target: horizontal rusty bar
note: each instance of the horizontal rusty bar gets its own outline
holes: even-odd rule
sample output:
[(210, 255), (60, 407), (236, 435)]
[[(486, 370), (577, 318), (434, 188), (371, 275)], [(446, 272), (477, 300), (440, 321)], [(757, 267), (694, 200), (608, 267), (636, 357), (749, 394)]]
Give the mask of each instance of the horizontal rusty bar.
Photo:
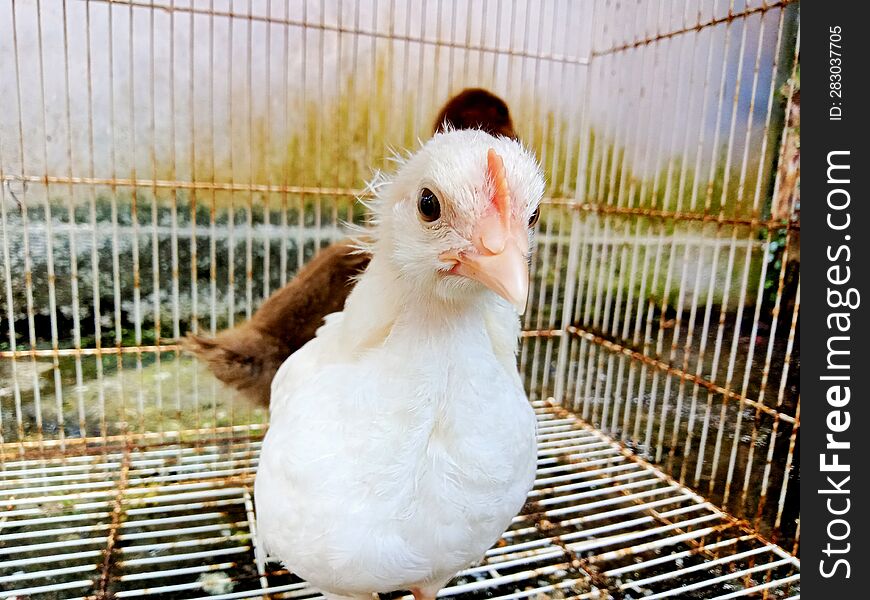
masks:
[(374, 30), (347, 27), (301, 20), (235, 12), (231, 10), (213, 10), (192, 6), (143, 4), (129, 0), (89, 0), (95, 2), (159, 10), (170, 13), (175, 12), (273, 24), (368, 37), (390, 41), (408, 42), (463, 50), (489, 53), (508, 56), (584, 66), (589, 64), (589, 58), (549, 53), (536, 53), (471, 43), (470, 41), (456, 42), (440, 39), (432, 39), (399, 34), (395, 32), (384, 33)]
[[(110, 450), (123, 451), (125, 445), (145, 443), (149, 446), (158, 446), (182, 442), (192, 436), (246, 433), (250, 434), (241, 440), (260, 439), (267, 428), (267, 424), (254, 423), (243, 425), (233, 425), (176, 430), (160, 432), (156, 431), (110, 435), (98, 435), (86, 437), (69, 437), (59, 439), (7, 442), (0, 444), (0, 455), (8, 459), (20, 457), (22, 451), (34, 450), (42, 459), (51, 456), (45, 450), (55, 449), (59, 457), (68, 457), (73, 448), (81, 448), (85, 454), (101, 454), (108, 446)], [(219, 439), (213, 437), (194, 440), (204, 444), (210, 440)], [(234, 441), (240, 438), (234, 437)]]
[(136, 178), (114, 178), (78, 177), (43, 175), (4, 175), (3, 180), (7, 182), (25, 182), (29, 183), (75, 185), (90, 185), (171, 189), (188, 189), (242, 192), (260, 192), (283, 193), (302, 195), (327, 195), (360, 197), (366, 195), (366, 190), (362, 189), (317, 187), (313, 186), (274, 185), (268, 184), (195, 181)]
[[(73, 356), (108, 356), (122, 354), (168, 353), (184, 350), (180, 344), (162, 344), (160, 345), (123, 346), (107, 346), (96, 348), (64, 348), (42, 349), (8, 350), (0, 351), (0, 358), (11, 359), (68, 357)], [(527, 330), (521, 332), (521, 336), (530, 338), (541, 337), (558, 337), (564, 334), (563, 330), (550, 329), (548, 330)]]
[(729, 216), (719, 213), (696, 213), (676, 211), (669, 211), (639, 207), (623, 207), (601, 203), (579, 202), (568, 198), (555, 197), (543, 199), (545, 204), (564, 206), (573, 210), (609, 215), (636, 216), (660, 219), (671, 219), (677, 221), (693, 221), (738, 226), (742, 225), (754, 228), (800, 230), (800, 221), (766, 220), (755, 217), (750, 218)]
[(0, 351), (0, 358), (47, 358), (77, 356), (96, 356), (126, 354), (157, 353), (180, 351), (182, 346), (175, 344), (167, 344), (165, 345), (125, 346), (113, 346), (89, 348), (64, 348), (42, 349), (12, 350)]
[(776, 8), (781, 8), (797, 0), (779, 0), (772, 3), (763, 3), (759, 6), (735, 13), (729, 10), (729, 14), (724, 17), (714, 18), (704, 22), (700, 22), (693, 26), (681, 28), (630, 43), (611, 47), (604, 50), (592, 52), (592, 58), (620, 52), (644, 46), (692, 32), (696, 32), (739, 19), (744, 19), (754, 14), (763, 13)]
[[(124, 187), (242, 192), (279, 193), (299, 195), (328, 196), (340, 196), (358, 198), (370, 197), (370, 192), (364, 188), (340, 188), (249, 183), (197, 181), (141, 178), (108, 178), (25, 174), (21, 175), (4, 175), (2, 179), (7, 182), (23, 182), (47, 185), (92, 185), (112, 187)], [(609, 215), (634, 216), (681, 221), (693, 221), (738, 226), (742, 225), (754, 228), (800, 230), (800, 223), (796, 221), (766, 220), (755, 217), (750, 218), (729, 216), (719, 213), (715, 214), (668, 211), (651, 208), (617, 206), (594, 202), (579, 202), (567, 196), (544, 197), (542, 203), (554, 206), (563, 206), (573, 210)]]
[(569, 325), (567, 331), (572, 334), (592, 342), (613, 352), (620, 353), (642, 363), (658, 369), (668, 374), (697, 385), (728, 398), (734, 400), (763, 412), (776, 419), (798, 426), (796, 419), (788, 414), (780, 412), (755, 400), (749, 398), (734, 391), (664, 362), (575, 326)]
[(564, 335), (564, 331), (560, 330), (552, 329), (546, 330), (525, 330), (521, 332), (521, 337), (527, 338), (546, 337), (544, 338), (555, 337), (559, 337)]

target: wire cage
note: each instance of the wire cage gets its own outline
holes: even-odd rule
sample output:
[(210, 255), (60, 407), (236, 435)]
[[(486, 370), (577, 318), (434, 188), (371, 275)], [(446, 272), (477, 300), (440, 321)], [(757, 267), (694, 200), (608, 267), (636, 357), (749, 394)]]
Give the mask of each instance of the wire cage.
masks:
[(798, 432), (799, 198), (799, 7), (789, 0), (585, 0), (481, 0), (404, 2), (400, 0), (0, 0), (0, 203), (3, 286), (0, 297), (0, 598), (305, 598), (318, 593), (264, 557), (257, 545), (252, 486), (268, 412), (225, 389), (176, 344), (185, 331), (214, 332), (245, 319), (322, 247), (343, 236), (343, 223), (365, 221), (357, 198), (393, 148), (413, 148), (427, 136), (440, 104), (467, 85), (489, 88), (509, 102), (520, 137), (538, 154), (548, 182), (538, 230), (530, 299), (518, 361), (539, 420), (539, 477), (523, 512), (481, 563), (460, 574), (442, 594), (480, 598), (799, 598)]

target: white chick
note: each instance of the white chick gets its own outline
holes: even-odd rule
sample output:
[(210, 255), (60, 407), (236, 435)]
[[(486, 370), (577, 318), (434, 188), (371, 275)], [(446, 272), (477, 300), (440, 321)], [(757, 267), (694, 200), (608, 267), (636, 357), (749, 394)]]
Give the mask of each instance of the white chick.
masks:
[(438, 134), (404, 162), (393, 176), (375, 185), (372, 260), (340, 312), (330, 315), (315, 337), (283, 363), (271, 386), (271, 425), (264, 441), (255, 486), (259, 536), (268, 553), (330, 598), (371, 598), (372, 593), (409, 589), (418, 600), (430, 600), (456, 573), (478, 560), (495, 543), (522, 506), (534, 480), (536, 459), (535, 418), (524, 392), (516, 364), (519, 322), (527, 297), (530, 236), (545, 184), (536, 159), (518, 142), (472, 129)]

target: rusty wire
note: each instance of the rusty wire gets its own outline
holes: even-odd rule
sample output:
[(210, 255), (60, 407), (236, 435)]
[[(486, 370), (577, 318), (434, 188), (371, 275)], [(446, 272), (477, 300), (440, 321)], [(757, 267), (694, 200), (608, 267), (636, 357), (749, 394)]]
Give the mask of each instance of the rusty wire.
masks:
[[(381, 160), (379, 130), (388, 127), (373, 105), (337, 114), (335, 131), (304, 118), (289, 153), (313, 156), (312, 169), (294, 180), (286, 161), (277, 169), (255, 166), (256, 134), (268, 148), (287, 139), (301, 106), (326, 104), (332, 95), (376, 97), (380, 50), (408, 88), (425, 90), (405, 104), (398, 93), (389, 100), (391, 114), (410, 111), (397, 140), (424, 138), (441, 97), (478, 82), (510, 98), (521, 136), (536, 146), (549, 180), (518, 360), (531, 397), (558, 413), (565, 409), (621, 442), (624, 452), (723, 515), (716, 535), (733, 526), (764, 545), (780, 541), (796, 556), (800, 531), (791, 506), (800, 414), (799, 394), (791, 387), (800, 362), (796, 343), (800, 305), (799, 279), (792, 281), (790, 257), (799, 246), (800, 224), (796, 193), (778, 169), (795, 137), (789, 117), (799, 103), (799, 40), (790, 36), (797, 18), (796, 2), (672, 4), (664, 0), (641, 7), (597, 0), (581, 10), (566, 0), (543, 3), (536, 24), (519, 1), (467, 5), (467, 14), (444, 2), (423, 2), (416, 23), (409, 8), (392, 0), (377, 1), (367, 20), (358, 3), (339, 2), (336, 19), (307, 2), (292, 16), (290, 2), (269, 1), (265, 9), (225, 10), (208, 3), (71, 0), (62, 4), (60, 43), (44, 35), (56, 13), (37, 2), (34, 39), (19, 25), (31, 15), (23, 4), (12, 2), (10, 61), (15, 105), (0, 122), (0, 205), (6, 338), (0, 357), (8, 366), (9, 383), (0, 399), (0, 458), (4, 465), (23, 457), (63, 458), (98, 445), (209, 443), (262, 431), (261, 419), (250, 407), (218, 406), (219, 386), (193, 372), (192, 418), (186, 422), (180, 339), (186, 329), (212, 332), (250, 316), (256, 305), (326, 243), (341, 236), (340, 219), (355, 220), (353, 200), (367, 195), (367, 168)], [(530, 94), (512, 94), (520, 86), (573, 87), (576, 101), (553, 107)], [(54, 116), (48, 94), (50, 56), (63, 58), (62, 109)], [(564, 552), (560, 568), (578, 563), (600, 588), (610, 585), (589, 561), (556, 536)], [(687, 541), (687, 555), (717, 561), (715, 538)], [(320, 69), (333, 54), (365, 76), (347, 79)], [(348, 173), (337, 173), (344, 147), (359, 154)], [(53, 117), (65, 131), (57, 150), (47, 141)], [(621, 491), (660, 524), (673, 525), (657, 510)], [(685, 128), (668, 127), (662, 115), (679, 112)], [(58, 297), (69, 293), (72, 310), (64, 316)], [(112, 576), (105, 562), (100, 580), (103, 594)], [(132, 316), (132, 334), (125, 334), (122, 311)], [(108, 97), (108, 115), (96, 113), (101, 97)], [(96, 142), (105, 123), (111, 132), (102, 146)], [(109, 43), (89, 33), (106, 27)], [(33, 263), (36, 252), (46, 253), (45, 265)], [(69, 247), (68, 267), (61, 258), (61, 247)], [(129, 253), (131, 276), (120, 258)], [(265, 63), (265, 82), (254, 68)], [(534, 527), (548, 527), (539, 513)]]

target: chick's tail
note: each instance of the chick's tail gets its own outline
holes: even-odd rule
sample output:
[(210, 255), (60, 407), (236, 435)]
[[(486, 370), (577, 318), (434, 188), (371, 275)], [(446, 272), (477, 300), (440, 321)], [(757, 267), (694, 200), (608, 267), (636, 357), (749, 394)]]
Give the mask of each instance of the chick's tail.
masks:
[(290, 355), (314, 337), (325, 316), (331, 313), (341, 311), (354, 283), (354, 278), (364, 270), (370, 258), (367, 254), (359, 252), (350, 242), (338, 242), (323, 250), (302, 269), (293, 280), (270, 296), (248, 321), (210, 337), (191, 333), (181, 340), (182, 347), (196, 356), (220, 380), (258, 403), (268, 404), (272, 379), (280, 366)]
[(278, 339), (244, 324), (238, 327), (220, 332), (214, 338), (190, 333), (181, 340), (182, 347), (207, 366), (216, 378), (258, 403), (266, 405), (269, 401), (271, 381), (276, 371), (292, 351)]

